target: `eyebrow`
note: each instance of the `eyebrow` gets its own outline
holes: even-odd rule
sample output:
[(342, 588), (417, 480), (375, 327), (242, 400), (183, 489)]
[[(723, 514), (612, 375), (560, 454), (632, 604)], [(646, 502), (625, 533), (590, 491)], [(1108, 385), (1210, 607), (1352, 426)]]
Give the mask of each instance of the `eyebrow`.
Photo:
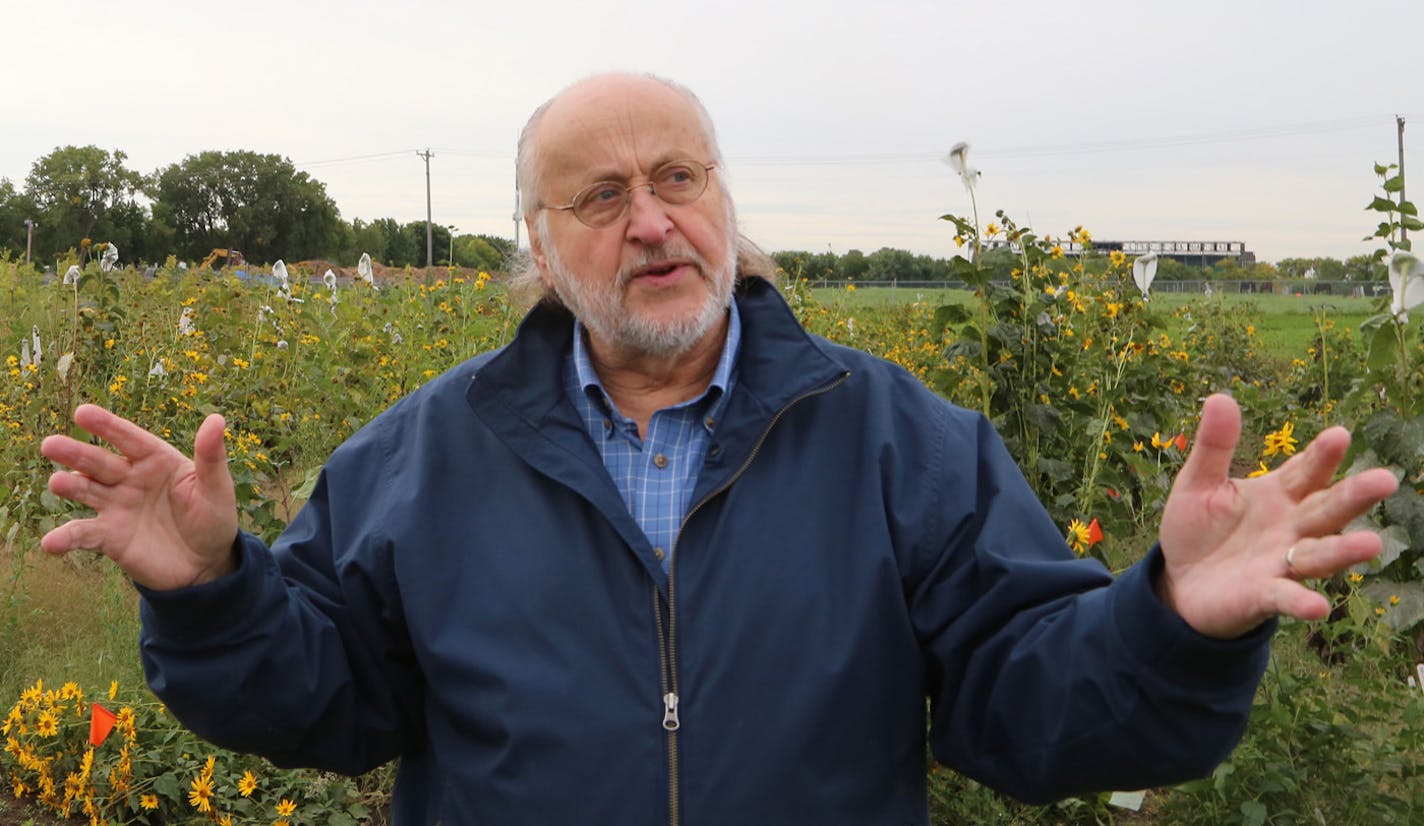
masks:
[[(584, 186), (600, 182), (626, 182), (630, 177), (611, 167), (594, 167), (595, 171), (585, 178)], [(651, 166), (651, 171), (655, 172), (667, 165), (677, 161), (695, 158), (695, 155), (676, 150), (666, 153), (655, 160)]]

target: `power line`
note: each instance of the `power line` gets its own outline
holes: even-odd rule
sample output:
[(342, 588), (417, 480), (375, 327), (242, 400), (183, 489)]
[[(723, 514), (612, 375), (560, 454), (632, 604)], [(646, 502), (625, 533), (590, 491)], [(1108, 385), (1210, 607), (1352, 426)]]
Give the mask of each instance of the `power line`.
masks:
[[(1162, 149), (1186, 146), (1264, 140), (1374, 128), (1379, 125), (1382, 116), (1364, 116), (1355, 118), (1205, 133), (1191, 133), (1119, 140), (1026, 146), (976, 152), (976, 156), (983, 158), (1014, 158), (1025, 159), (1066, 155)], [(832, 155), (824, 156), (730, 156), (728, 160), (747, 166), (764, 165), (865, 165), (919, 163), (939, 160), (944, 152), (936, 150), (925, 152)]]
[(293, 165), (299, 167), (307, 167), (333, 165), (347, 163), (381, 159), (388, 159), (407, 156), (409, 152), (415, 150), (404, 149), (396, 151), (349, 157), (294, 163)]

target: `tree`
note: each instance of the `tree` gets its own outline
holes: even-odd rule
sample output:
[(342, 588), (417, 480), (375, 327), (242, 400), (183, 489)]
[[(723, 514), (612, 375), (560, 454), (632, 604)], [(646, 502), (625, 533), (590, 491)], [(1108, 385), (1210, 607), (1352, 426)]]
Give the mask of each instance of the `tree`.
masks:
[(126, 154), (119, 150), (111, 152), (90, 145), (82, 147), (62, 146), (35, 162), (26, 180), (26, 195), (36, 211), (36, 257), (47, 256), (65, 249), (79, 247), (85, 237), (97, 242), (112, 241), (123, 251), (129, 250), (144, 237), (147, 212), (135, 199), (144, 183), (143, 176), (125, 166)]
[(341, 240), (338, 233), (339, 211), (322, 184), (304, 172), (298, 172), (288, 158), (273, 154), (264, 155), (249, 151), (205, 151), (156, 172), (151, 189), (154, 215), (172, 228), (180, 256), (198, 258), (215, 248), (239, 249), (249, 261), (322, 258), (334, 253)]
[(0, 257), (8, 252), (14, 257), (22, 259), (25, 251), (27, 229), (24, 221), (31, 216), (22, 196), (8, 179), (0, 179)]

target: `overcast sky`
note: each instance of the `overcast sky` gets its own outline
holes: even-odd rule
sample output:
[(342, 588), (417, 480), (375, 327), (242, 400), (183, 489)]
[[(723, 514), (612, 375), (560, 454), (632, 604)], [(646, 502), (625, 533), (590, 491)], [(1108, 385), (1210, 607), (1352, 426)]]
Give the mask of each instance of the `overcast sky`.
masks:
[(716, 122), (743, 231), (768, 249), (865, 250), (891, 246), (940, 256), (953, 252), (951, 227), (939, 214), (970, 211), (967, 193), (941, 159), (955, 141), (970, 141), (984, 220), (997, 209), (1054, 235), (1082, 223), (1100, 240), (1240, 240), (1263, 259), (1370, 253), (1372, 163), (1397, 159), (1395, 115), (1405, 115), (1408, 168), (1424, 168), (1424, 1), (1115, 2), (961, 2), (954, 0), (661, 2), (610, 0), (228, 2), (5, 2), (0, 76), (0, 175), (21, 186), (34, 161), (61, 145), (93, 145), (127, 152), (130, 167), (146, 173), (207, 149), (283, 154), (325, 184), (346, 218), (414, 220), (425, 216), (425, 167), (414, 151), (430, 147), (434, 221), (459, 230), (513, 236), (513, 152), (518, 132), (534, 107), (572, 81), (599, 70), (645, 70), (675, 79), (700, 94)]

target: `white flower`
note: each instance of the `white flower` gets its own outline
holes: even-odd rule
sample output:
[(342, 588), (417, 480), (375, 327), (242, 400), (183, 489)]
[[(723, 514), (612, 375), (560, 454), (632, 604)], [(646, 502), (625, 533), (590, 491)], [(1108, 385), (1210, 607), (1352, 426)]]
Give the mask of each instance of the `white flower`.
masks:
[(1424, 302), (1424, 263), (1410, 253), (1396, 252), (1390, 258), (1388, 264), (1388, 279), (1392, 294), (1390, 311), (1392, 315), (1402, 323), (1408, 323), (1408, 311)]
[(183, 307), (178, 324), (178, 329), (180, 336), (187, 336), (195, 333), (196, 329), (192, 319), (192, 307)]
[(100, 268), (102, 272), (108, 272), (112, 270), (117, 263), (119, 254), (116, 245), (109, 241), (106, 246), (100, 260)]
[(385, 332), (390, 336), (391, 342), (394, 345), (402, 344), (403, 338), (395, 328), (393, 323), (388, 321), (384, 324), (383, 331)]
[(359, 278), (369, 285), (374, 287), (373, 271), (371, 258), (368, 253), (362, 253), (357, 266), (357, 270)]
[(164, 378), (168, 373), (161, 359), (154, 362), (151, 368), (148, 372), (148, 376), (154, 378)]
[(1155, 278), (1158, 262), (1158, 254), (1150, 253), (1133, 260), (1133, 280), (1141, 292), (1145, 300), (1149, 297), (1150, 285)]
[(81, 277), (81, 273), (77, 265), (71, 265), (64, 276), (62, 283), (65, 285), (77, 285)]
[(327, 269), (323, 276), (323, 282), (330, 291), (330, 296), (329, 300), (332, 305), (337, 304), (337, 277), (331, 269)]
[(37, 367), (41, 366), (43, 354), (38, 326), (32, 324), (32, 333), (31, 337), (33, 348), (33, 364)]
[(968, 166), (967, 157), (969, 146), (966, 142), (958, 142), (952, 148), (944, 160), (961, 178), (966, 189), (972, 191), (980, 173), (977, 169)]
[(284, 339), (276, 341), (276, 345), (279, 350), (284, 350), (288, 348), (288, 342)]

